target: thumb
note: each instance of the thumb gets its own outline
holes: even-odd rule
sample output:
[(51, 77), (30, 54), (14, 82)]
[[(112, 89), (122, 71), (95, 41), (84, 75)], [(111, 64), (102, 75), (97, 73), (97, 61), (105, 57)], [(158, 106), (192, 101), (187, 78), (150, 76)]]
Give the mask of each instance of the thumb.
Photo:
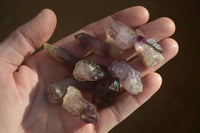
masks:
[(37, 16), (25, 24), (16, 29), (16, 31), (12, 33), (9, 37), (0, 44), (0, 67), (5, 67), (10, 70), (14, 72), (23, 61), (25, 57), (29, 56), (31, 54), (44, 43), (50, 38), (56, 26), (56, 17), (53, 11), (52, 11), (48, 9), (43, 9)]

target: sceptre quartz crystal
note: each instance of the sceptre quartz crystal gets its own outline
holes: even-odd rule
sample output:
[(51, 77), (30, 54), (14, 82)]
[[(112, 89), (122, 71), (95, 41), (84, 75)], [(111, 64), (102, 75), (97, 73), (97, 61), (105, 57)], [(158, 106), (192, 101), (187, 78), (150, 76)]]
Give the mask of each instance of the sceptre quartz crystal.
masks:
[(99, 80), (104, 77), (104, 72), (98, 64), (92, 61), (88, 60), (79, 60), (81, 61), (77, 62), (73, 71), (73, 75), (77, 80), (82, 81), (95, 81)]
[(66, 64), (66, 62), (70, 62), (74, 64), (76, 64), (79, 60), (65, 51), (64, 49), (55, 45), (51, 45), (51, 44), (46, 43), (44, 44), (44, 48), (49, 54), (49, 55), (57, 61), (61, 63)]
[(114, 77), (113, 77), (108, 73), (104, 79), (99, 82), (98, 83), (95, 89), (93, 90), (92, 101), (97, 107), (98, 108), (103, 108), (111, 105), (119, 94), (120, 92), (120, 86), (119, 79)]
[(164, 57), (162, 55), (162, 49), (159, 44), (155, 42), (155, 40), (151, 38), (147, 39), (143, 38), (145, 37), (139, 36), (138, 35), (137, 40), (135, 44), (135, 49), (142, 61), (145, 65), (147, 68), (155, 66), (163, 62), (164, 61)]
[(137, 94), (142, 91), (143, 87), (142, 83), (141, 82), (140, 73), (137, 71), (130, 65), (125, 61), (121, 60), (115, 60), (115, 62), (114, 60), (110, 66), (109, 64), (108, 70), (112, 75), (118, 78), (119, 78), (120, 82), (120, 83), (129, 93), (133, 94)]
[(111, 56), (115, 58), (121, 58), (122, 54), (123, 54), (123, 50), (114, 45), (110, 45), (104, 41), (103, 41), (92, 36), (86, 33), (80, 33), (75, 35), (75, 39), (79, 42), (80, 46), (81, 46), (86, 49), (89, 50), (90, 50), (96, 54), (102, 56)]
[(106, 25), (105, 29), (106, 33), (107, 41), (108, 42), (111, 44), (116, 46), (124, 50), (132, 47), (134, 44), (136, 40), (136, 33), (131, 29), (123, 23), (118, 21), (116, 21), (111, 23), (110, 23)]
[(89, 102), (85, 99), (84, 98), (81, 93), (78, 89), (72, 86), (68, 86), (66, 95), (65, 95), (63, 99), (62, 108), (64, 109), (68, 112), (84, 121), (86, 123), (95, 123), (97, 122), (99, 118), (96, 107), (91, 103)]

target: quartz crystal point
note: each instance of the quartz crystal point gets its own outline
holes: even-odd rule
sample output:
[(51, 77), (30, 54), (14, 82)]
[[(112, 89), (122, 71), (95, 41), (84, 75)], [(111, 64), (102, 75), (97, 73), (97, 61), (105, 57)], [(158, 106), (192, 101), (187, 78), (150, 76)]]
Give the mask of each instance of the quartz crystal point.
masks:
[(103, 108), (108, 106), (111, 105), (119, 94), (120, 92), (120, 85), (119, 80), (118, 78), (114, 78), (110, 76), (108, 76), (102, 80), (98, 83), (96, 88), (93, 91), (92, 102), (99, 108)]
[(67, 86), (64, 86), (66, 85), (60, 82), (59, 82), (57, 83), (56, 83), (48, 85), (48, 88), (46, 90), (46, 94), (47, 100), (51, 103), (58, 103), (62, 102), (62, 100), (64, 96), (67, 92)]
[(76, 80), (74, 77), (70, 77), (66, 79), (62, 81), (61, 81), (48, 85), (48, 88), (46, 90), (46, 94), (47, 100), (51, 103), (58, 103), (62, 102), (64, 96), (67, 92), (68, 85), (69, 86), (73, 86), (82, 90), (86, 91), (94, 89), (96, 86), (96, 82), (88, 81), (83, 82), (81, 81)]
[(164, 57), (162, 55), (162, 49), (159, 44), (156, 43), (152, 38), (148, 39), (146, 39), (140, 36), (138, 36), (138, 38), (135, 44), (135, 49), (142, 61), (145, 65), (147, 68), (155, 66), (163, 62), (164, 61)]
[(95, 106), (91, 103), (89, 102), (85, 99), (84, 98), (81, 93), (78, 89), (72, 86), (70, 86), (67, 88), (67, 92), (63, 99), (62, 108), (63, 108), (68, 112), (82, 120), (86, 123), (95, 123), (97, 122), (99, 117), (98, 116), (97, 110)]
[(122, 60), (116, 60), (112, 62), (110, 66), (109, 64), (108, 70), (113, 76), (119, 78), (120, 82), (120, 83), (129, 93), (133, 94), (137, 94), (142, 91), (143, 87), (142, 83), (141, 82), (140, 73), (134, 69), (133, 69), (131, 65), (130, 65), (126, 62)]
[(75, 39), (78, 40), (78, 41), (82, 47), (88, 50), (90, 50), (96, 54), (102, 56), (110, 55), (111, 56), (116, 58), (120, 58), (123, 53), (123, 51), (119, 48), (113, 45), (109, 45), (109, 44), (90, 35), (85, 33), (80, 33), (75, 35)]
[(51, 56), (56, 60), (59, 62), (64, 63), (62, 64), (67, 64), (65, 63), (69, 61), (72, 62), (74, 64), (76, 64), (78, 61), (78, 59), (67, 53), (64, 49), (59, 47), (55, 45), (50, 45), (52, 44), (45, 43), (44, 46), (44, 48), (49, 54)]
[(73, 75), (77, 80), (82, 81), (96, 81), (104, 77), (104, 72), (99, 65), (92, 61), (88, 60), (80, 60), (75, 66), (75, 67), (73, 71)]
[(115, 21), (115, 22), (108, 24), (105, 28), (107, 40), (108, 43), (109, 41), (109, 43), (114, 45), (124, 50), (129, 48), (133, 46), (135, 41), (136, 41), (136, 33), (131, 29), (124, 24), (118, 21)]

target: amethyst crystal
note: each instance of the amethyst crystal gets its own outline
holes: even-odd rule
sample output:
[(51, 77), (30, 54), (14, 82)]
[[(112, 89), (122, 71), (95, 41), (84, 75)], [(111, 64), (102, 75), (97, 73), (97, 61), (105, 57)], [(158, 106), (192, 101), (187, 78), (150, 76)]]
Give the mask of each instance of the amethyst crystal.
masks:
[(72, 86), (70, 86), (67, 88), (67, 92), (63, 99), (63, 101), (62, 108), (66, 110), (68, 112), (82, 120), (86, 123), (95, 123), (97, 122), (99, 118), (96, 107), (91, 103), (89, 102), (85, 99), (84, 98), (81, 93), (78, 89)]
[(60, 82), (59, 82), (57, 83), (56, 83), (48, 85), (48, 88), (46, 90), (46, 94), (47, 100), (51, 103), (58, 103), (62, 102), (62, 100), (64, 96), (67, 92), (67, 86), (64, 86), (66, 85)]
[(143, 87), (143, 86), (141, 82), (140, 73), (134, 69), (126, 62), (122, 60), (116, 60), (112, 62), (110, 66), (109, 64), (108, 70), (113, 76), (119, 78), (120, 82), (120, 83), (129, 93), (133, 94), (137, 94), (142, 91)]
[(73, 75), (77, 80), (82, 81), (96, 81), (104, 77), (104, 72), (99, 65), (92, 61), (88, 60), (80, 60), (75, 66), (74, 70), (73, 71)]
[(120, 58), (123, 53), (123, 51), (117, 47), (112, 45), (110, 45), (107, 43), (92, 36), (88, 34), (84, 33), (80, 33), (76, 35), (75, 34), (75, 39), (79, 41), (80, 45), (84, 48), (88, 50), (90, 50), (96, 54), (102, 56), (110, 55), (111, 56), (116, 58)]
[(93, 93), (92, 102), (99, 108), (103, 108), (108, 106), (111, 105), (118, 95), (119, 95), (120, 91), (120, 85), (119, 80), (118, 78), (114, 78), (110, 76), (108, 76), (105, 78), (96, 85), (98, 86), (94, 89)]
[(67, 53), (64, 49), (59, 47), (55, 45), (50, 45), (52, 44), (45, 43), (44, 46), (44, 48), (49, 54), (51, 56), (56, 60), (61, 63), (66, 64), (66, 62), (70, 61), (71, 62), (74, 64), (76, 64), (78, 61), (78, 59)]
[(105, 29), (107, 38), (107, 40), (109, 43), (114, 45), (124, 50), (129, 48), (133, 46), (136, 39), (136, 35), (135, 32), (124, 24), (118, 21), (115, 21), (115, 22), (108, 24)]
[(88, 81), (84, 81), (86, 82), (76, 80), (74, 77), (70, 77), (66, 79), (62, 81), (61, 81), (48, 85), (48, 88), (46, 90), (46, 96), (49, 102), (52, 103), (58, 103), (62, 102), (62, 100), (64, 96), (67, 92), (68, 85), (69, 86), (73, 86), (77, 88), (82, 90), (87, 91), (91, 90), (95, 88), (97, 83), (96, 82)]
[(147, 39), (140, 35), (138, 36), (137, 37), (137, 41), (142, 42), (148, 45), (149, 45), (162, 54), (163, 50), (161, 46), (157, 43), (156, 42), (153, 38), (149, 38)]
[(136, 51), (144, 64), (145, 64), (145, 66), (149, 68), (150, 67), (152, 67), (158, 64), (159, 64), (164, 61), (164, 58), (161, 53), (162, 53), (162, 49), (159, 44), (156, 43), (154, 39), (150, 38), (151, 39), (145, 39), (144, 37), (142, 40), (140, 36), (138, 36), (138, 38), (135, 44), (135, 47)]

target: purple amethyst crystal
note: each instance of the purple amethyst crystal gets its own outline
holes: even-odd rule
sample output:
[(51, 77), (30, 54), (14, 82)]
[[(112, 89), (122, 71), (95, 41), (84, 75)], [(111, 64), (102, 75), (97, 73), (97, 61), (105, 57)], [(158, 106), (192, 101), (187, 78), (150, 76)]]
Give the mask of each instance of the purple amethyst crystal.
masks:
[(135, 41), (142, 42), (145, 44), (149, 45), (162, 54), (163, 50), (161, 46), (157, 43), (156, 42), (153, 38), (149, 38), (147, 39), (140, 35), (138, 37), (137, 35), (137, 40)]
[(74, 64), (76, 64), (78, 61), (78, 59), (71, 55), (67, 53), (64, 49), (59, 47), (55, 45), (50, 45), (52, 44), (45, 43), (44, 45), (44, 49), (48, 52), (51, 57), (52, 57), (57, 61), (61, 63), (66, 64), (66, 62), (70, 62), (69, 61)]
[(139, 35), (138, 37), (137, 35), (137, 41), (144, 41), (144, 37)]
[(63, 98), (67, 92), (67, 86), (61, 82), (57, 82), (59, 83), (56, 83), (48, 85), (48, 88), (46, 90), (46, 96), (47, 100), (51, 103), (58, 103), (62, 102)]
[(145, 65), (145, 66), (149, 68), (150, 67), (152, 67), (158, 64), (159, 64), (164, 61), (164, 58), (161, 53), (162, 53), (162, 49), (159, 44), (156, 43), (152, 38), (148, 39), (143, 38), (142, 40), (140, 36), (138, 36), (138, 38), (136, 42), (135, 43), (135, 49), (142, 61)]
[(82, 81), (96, 81), (104, 77), (104, 72), (101, 68), (100, 65), (99, 65), (92, 61), (88, 60), (79, 60), (81, 61), (77, 62), (73, 71), (73, 75), (77, 80)]
[(114, 22), (109, 24), (105, 27), (105, 28), (107, 39), (107, 40), (109, 43), (114, 45), (124, 50), (129, 48), (133, 46), (136, 39), (136, 35), (134, 31), (121, 22), (117, 21)]
[(86, 123), (95, 123), (97, 122), (99, 118), (96, 107), (91, 103), (89, 102), (85, 99), (84, 98), (81, 93), (78, 89), (72, 86), (70, 86), (67, 88), (67, 92), (63, 99), (62, 108), (64, 109), (68, 112), (82, 120)]
[(70, 77), (66, 79), (62, 81), (61, 81), (48, 85), (48, 88), (46, 90), (46, 94), (47, 100), (51, 103), (58, 103), (62, 102), (64, 96), (67, 92), (68, 85), (69, 86), (73, 86), (79, 89), (86, 91), (93, 90), (96, 86), (97, 82), (89, 81), (84, 81), (86, 82), (76, 80), (74, 77)]
[(112, 62), (110, 66), (109, 64), (108, 70), (113, 76), (119, 78), (120, 82), (120, 83), (129, 93), (133, 94), (137, 94), (142, 91), (143, 87), (142, 83), (141, 82), (140, 73), (134, 69), (133, 69), (131, 65), (129, 65), (126, 61), (120, 60), (116, 60)]
[(116, 58), (120, 58), (123, 53), (123, 51), (117, 47), (112, 45), (110, 45), (107, 43), (92, 36), (88, 34), (84, 33), (80, 33), (75, 35), (75, 39), (79, 41), (80, 45), (84, 48), (88, 50), (90, 50), (96, 54), (102, 56), (110, 55), (111, 56)]
[(88, 34), (84, 33), (80, 33), (75, 35), (75, 39), (79, 41), (81, 46), (86, 49), (90, 50), (95, 53), (102, 56), (107, 55), (110, 48), (110, 47), (107, 43), (92, 36)]

